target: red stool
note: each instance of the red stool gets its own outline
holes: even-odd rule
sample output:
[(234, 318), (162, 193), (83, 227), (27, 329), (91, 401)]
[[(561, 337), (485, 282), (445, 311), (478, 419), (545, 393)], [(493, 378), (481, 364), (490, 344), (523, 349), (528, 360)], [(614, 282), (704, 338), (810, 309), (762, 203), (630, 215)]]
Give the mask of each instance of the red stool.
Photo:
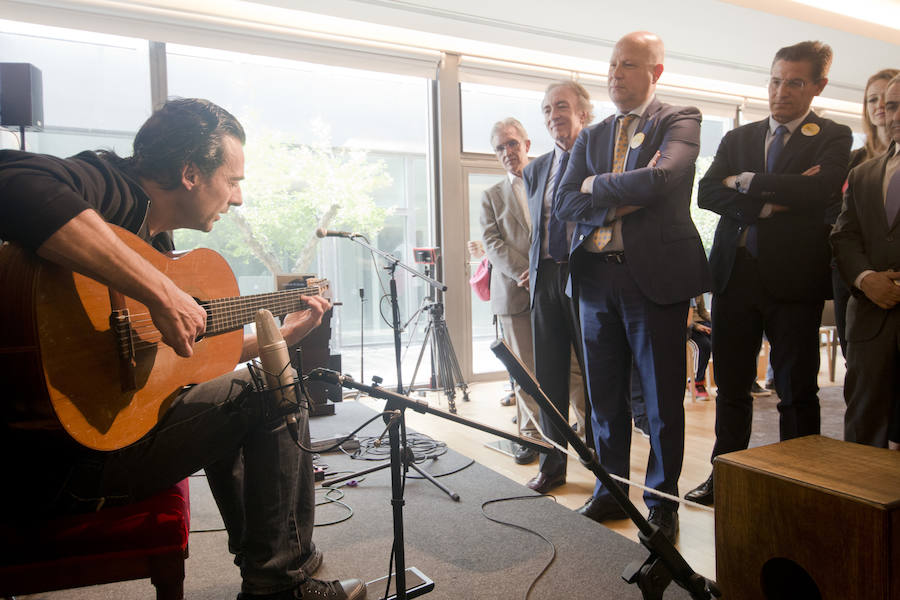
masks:
[(28, 594), (149, 577), (156, 588), (156, 600), (181, 600), (183, 596), (184, 562), (188, 555), (188, 537), (190, 525), (189, 487), (187, 478), (171, 488), (141, 502), (80, 515), (62, 517), (45, 523), (31, 524), (25, 529), (5, 524), (0, 525), (0, 539), (4, 540), (0, 553), (0, 597), (10, 597), (17, 594)]

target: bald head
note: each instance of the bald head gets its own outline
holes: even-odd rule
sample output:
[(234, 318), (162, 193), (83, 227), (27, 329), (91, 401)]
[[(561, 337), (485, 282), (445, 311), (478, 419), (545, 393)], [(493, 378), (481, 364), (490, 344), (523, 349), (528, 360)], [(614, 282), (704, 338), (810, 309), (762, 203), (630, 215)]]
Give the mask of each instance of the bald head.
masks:
[(622, 45), (630, 45), (639, 51), (643, 51), (647, 58), (648, 62), (655, 64), (664, 64), (664, 45), (660, 37), (652, 32), (642, 31), (637, 31), (625, 35), (617, 42), (617, 46)]
[(608, 85), (610, 97), (620, 111), (627, 112), (638, 107), (655, 94), (655, 86), (664, 69), (664, 44), (656, 34), (644, 31), (628, 33), (617, 42), (610, 60)]

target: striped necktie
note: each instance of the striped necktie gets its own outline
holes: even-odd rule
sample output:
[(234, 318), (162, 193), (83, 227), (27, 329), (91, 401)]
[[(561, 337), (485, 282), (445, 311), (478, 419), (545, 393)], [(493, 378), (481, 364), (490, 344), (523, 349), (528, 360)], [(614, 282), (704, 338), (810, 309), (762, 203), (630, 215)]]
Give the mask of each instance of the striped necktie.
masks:
[(562, 152), (558, 168), (552, 182), (547, 183), (553, 188), (551, 207), (551, 211), (548, 223), (548, 250), (553, 259), (559, 262), (565, 261), (568, 257), (569, 243), (566, 222), (557, 219), (554, 211), (557, 201), (557, 196), (559, 184), (565, 172), (569, 157), (569, 152)]
[[(618, 133), (614, 149), (614, 156), (613, 160), (612, 173), (620, 173), (624, 171), (625, 161), (627, 155), (629, 139), (628, 131), (631, 124), (638, 116), (634, 114), (629, 114), (621, 117), (622, 121)], [(592, 233), (590, 240), (592, 244), (596, 249), (592, 251), (599, 252), (611, 241), (613, 230), (613, 225), (597, 227)]]

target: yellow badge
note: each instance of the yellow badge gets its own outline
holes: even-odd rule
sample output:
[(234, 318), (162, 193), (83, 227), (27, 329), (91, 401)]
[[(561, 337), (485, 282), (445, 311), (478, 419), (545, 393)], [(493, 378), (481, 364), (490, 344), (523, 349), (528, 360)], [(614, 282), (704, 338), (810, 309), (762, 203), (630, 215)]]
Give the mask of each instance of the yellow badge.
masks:
[(637, 132), (633, 137), (630, 144), (631, 149), (636, 149), (641, 146), (645, 138), (644, 132)]
[(802, 134), (809, 137), (817, 135), (820, 131), (820, 127), (814, 123), (806, 123), (801, 129)]

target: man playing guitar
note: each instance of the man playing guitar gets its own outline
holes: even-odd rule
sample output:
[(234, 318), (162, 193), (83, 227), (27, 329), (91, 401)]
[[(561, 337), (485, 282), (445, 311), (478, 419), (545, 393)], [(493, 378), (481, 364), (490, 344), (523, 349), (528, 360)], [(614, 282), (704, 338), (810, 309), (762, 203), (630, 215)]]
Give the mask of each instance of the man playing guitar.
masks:
[[(313, 543), (314, 482), (311, 457), (296, 446), (282, 418), (274, 418), (257, 394), (249, 394), (249, 375), (244, 368), (201, 382), (172, 398), (148, 433), (124, 447), (109, 450), (84, 447), (40, 427), (24, 427), (9, 418), (9, 406), (28, 404), (30, 397), (3, 398), (1, 434), (9, 489), (19, 490), (16, 495), (3, 494), (3, 514), (42, 516), (83, 511), (140, 500), (169, 487), (198, 470), (204, 469), (228, 532), (229, 547), (242, 571), (241, 600), (295, 598), (364, 599), (366, 587), (357, 579), (326, 582), (309, 577), (322, 560)], [(135, 136), (133, 157), (121, 158), (110, 152), (83, 152), (68, 159), (15, 151), (0, 151), (0, 239), (18, 244), (43, 259), (39, 264), (66, 268), (109, 286), (111, 300), (115, 293), (142, 303), (164, 345), (157, 352), (192, 358), (207, 329), (209, 314), (201, 304), (106, 224), (118, 225), (163, 252), (173, 250), (171, 231), (180, 227), (210, 231), (221, 213), (242, 203), (240, 183), (243, 178), (243, 127), (230, 113), (204, 99), (172, 99), (150, 117)], [(301, 310), (288, 314), (280, 331), (289, 345), (297, 343), (320, 323), (329, 301), (310, 295)], [(245, 362), (259, 353), (255, 336), (245, 336), (239, 358)], [(300, 414), (301, 440), (309, 440), (307, 414)], [(11, 321), (3, 323), (4, 331), (16, 324)], [(5, 322), (13, 312), (3, 311)], [(15, 294), (7, 287), (0, 294)]]

